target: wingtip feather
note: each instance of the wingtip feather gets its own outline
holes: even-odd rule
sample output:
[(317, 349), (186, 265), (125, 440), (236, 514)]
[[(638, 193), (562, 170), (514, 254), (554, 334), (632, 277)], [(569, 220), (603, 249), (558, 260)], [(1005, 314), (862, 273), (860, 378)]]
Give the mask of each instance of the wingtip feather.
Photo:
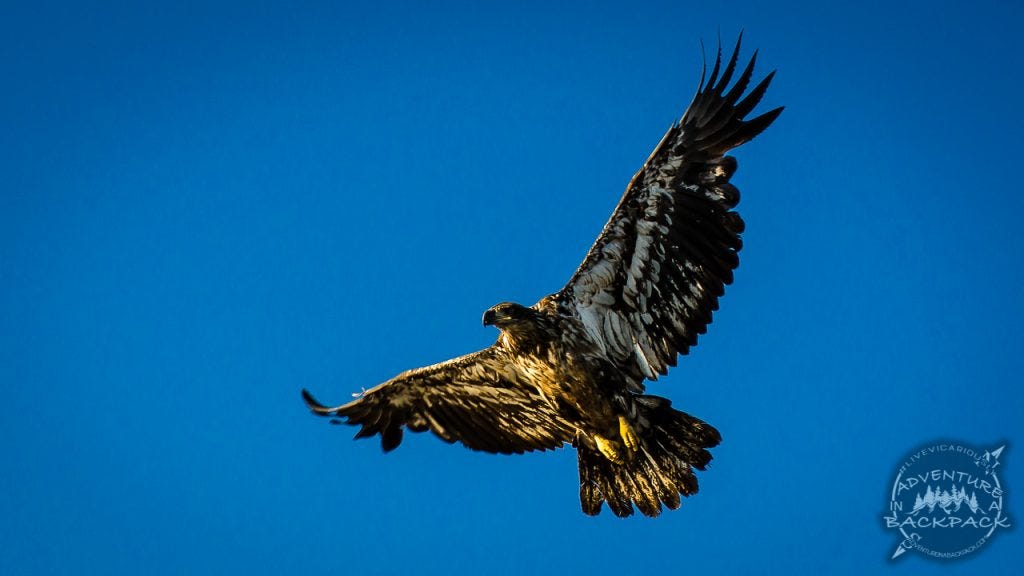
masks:
[(740, 34), (733, 52), (721, 77), (717, 85), (713, 91), (719, 94), (723, 92), (730, 82), (737, 65), (742, 41), (742, 34)]
[(303, 399), (307, 406), (313, 413), (321, 415), (332, 415), (336, 410), (320, 404), (311, 394), (308, 390), (302, 389), (301, 391)]

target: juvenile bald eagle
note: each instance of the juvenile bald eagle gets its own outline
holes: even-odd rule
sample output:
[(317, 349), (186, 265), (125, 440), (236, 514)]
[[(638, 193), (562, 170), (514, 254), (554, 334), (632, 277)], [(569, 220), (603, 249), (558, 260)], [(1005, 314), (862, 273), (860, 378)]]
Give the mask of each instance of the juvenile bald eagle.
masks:
[(669, 130), (629, 184), (622, 199), (577, 271), (563, 289), (528, 307), (506, 301), (484, 312), (482, 324), (496, 326), (501, 332), (494, 345), (472, 354), (402, 373), (341, 406), (325, 407), (303, 389), (303, 397), (313, 412), (361, 427), (356, 438), (380, 434), (385, 452), (401, 444), (404, 427), (415, 432), (430, 430), (447, 442), (458, 441), (471, 449), (499, 453), (554, 449), (569, 443), (578, 450), (581, 506), (585, 514), (597, 515), (605, 501), (617, 516), (630, 516), (634, 505), (645, 515), (658, 516), (663, 504), (673, 510), (699, 487), (693, 469), (704, 470), (721, 435), (713, 426), (671, 407), (669, 399), (645, 394), (645, 381), (667, 373), (679, 354), (686, 354), (706, 330), (737, 265), (744, 222), (734, 210), (739, 192), (729, 181), (738, 164), (726, 152), (754, 138), (776, 119), (782, 107), (745, 121), (764, 94), (775, 72), (770, 73), (744, 97), (753, 72), (756, 53), (730, 89), (741, 42), (722, 70), (721, 48), (706, 83), (704, 73), (689, 108)]

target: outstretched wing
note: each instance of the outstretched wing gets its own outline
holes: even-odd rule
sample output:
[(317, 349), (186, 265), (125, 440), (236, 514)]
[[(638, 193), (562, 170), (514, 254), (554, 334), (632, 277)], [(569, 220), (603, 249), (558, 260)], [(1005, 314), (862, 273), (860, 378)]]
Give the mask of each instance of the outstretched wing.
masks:
[(417, 432), (429, 429), (448, 443), (459, 441), (471, 449), (497, 453), (522, 453), (526, 451), (553, 449), (572, 439), (575, 430), (560, 417), (530, 384), (521, 384), (519, 373), (510, 356), (502, 349), (493, 346), (479, 352), (430, 366), (405, 372), (388, 381), (365, 392), (352, 402), (333, 408), (320, 405), (306, 390), (301, 391), (306, 403), (315, 414), (344, 418), (336, 421), (361, 426), (356, 438), (381, 434), (383, 450), (391, 451), (401, 443), (404, 428)]
[(726, 285), (731, 284), (738, 259), (744, 222), (734, 210), (740, 193), (729, 181), (737, 166), (735, 159), (723, 154), (748, 141), (769, 126), (782, 111), (781, 107), (749, 120), (743, 120), (761, 100), (775, 72), (770, 73), (741, 100), (753, 73), (756, 52), (731, 89), (726, 90), (735, 72), (740, 44), (739, 40), (725, 70), (721, 70), (721, 48), (706, 84), (703, 75), (696, 95), (680, 121), (672, 126), (630, 183), (622, 199), (584, 261), (565, 288), (553, 296), (562, 311), (576, 314), (609, 355), (636, 376), (654, 379), (676, 363), (677, 353), (685, 354), (707, 327)]

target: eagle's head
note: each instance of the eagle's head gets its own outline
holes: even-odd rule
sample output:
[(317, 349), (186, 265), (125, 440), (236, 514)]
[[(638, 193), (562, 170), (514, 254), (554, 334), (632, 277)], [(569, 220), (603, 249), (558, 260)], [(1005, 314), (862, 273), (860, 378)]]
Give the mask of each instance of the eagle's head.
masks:
[(534, 310), (516, 303), (508, 302), (502, 302), (485, 311), (482, 320), (484, 326), (495, 326), (503, 330), (520, 326), (526, 323), (531, 323), (536, 320), (538, 313)]

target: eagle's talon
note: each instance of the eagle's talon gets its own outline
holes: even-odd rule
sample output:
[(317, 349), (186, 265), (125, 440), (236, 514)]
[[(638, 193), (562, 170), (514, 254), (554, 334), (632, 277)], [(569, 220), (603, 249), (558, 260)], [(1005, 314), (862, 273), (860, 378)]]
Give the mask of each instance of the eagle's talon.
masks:
[(594, 440), (600, 453), (602, 454), (611, 461), (617, 464), (621, 464), (624, 462), (622, 457), (614, 442), (596, 434)]
[(640, 445), (638, 437), (632, 427), (627, 420), (625, 416), (619, 416), (620, 435), (622, 438), (623, 442), (630, 453), (634, 453), (638, 451)]

